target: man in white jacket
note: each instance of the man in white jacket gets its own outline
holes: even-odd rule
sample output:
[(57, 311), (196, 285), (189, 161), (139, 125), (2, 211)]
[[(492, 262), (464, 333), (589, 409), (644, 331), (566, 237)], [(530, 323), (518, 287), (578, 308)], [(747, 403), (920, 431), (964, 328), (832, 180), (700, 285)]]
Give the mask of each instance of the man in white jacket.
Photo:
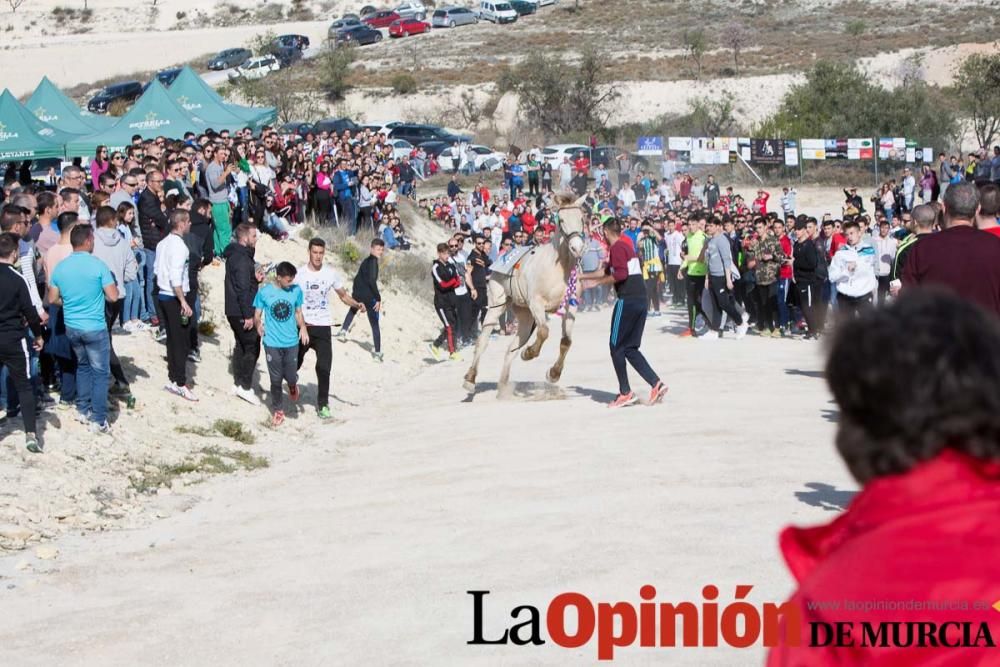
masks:
[(837, 291), (838, 310), (845, 312), (850, 316), (854, 316), (860, 311), (871, 306), (873, 293), (877, 287), (876, 270), (876, 253), (874, 248), (862, 239), (862, 234), (859, 224), (852, 219), (843, 224), (842, 229), (845, 234), (847, 242), (839, 248), (834, 255), (829, 268), (829, 279)]
[(888, 221), (883, 219), (879, 223), (879, 234), (874, 243), (877, 259), (878, 305), (883, 305), (890, 292), (891, 271), (897, 251), (898, 241), (890, 232), (890, 226)]

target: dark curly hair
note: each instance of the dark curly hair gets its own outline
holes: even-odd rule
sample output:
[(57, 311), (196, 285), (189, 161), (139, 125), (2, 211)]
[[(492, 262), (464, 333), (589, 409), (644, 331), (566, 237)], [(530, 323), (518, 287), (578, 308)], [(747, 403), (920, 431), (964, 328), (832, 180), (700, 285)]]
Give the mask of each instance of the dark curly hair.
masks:
[(1000, 460), (1000, 319), (951, 293), (932, 288), (905, 290), (901, 298), (885, 308), (873, 310), (838, 327), (827, 358), (826, 378), (841, 412), (835, 444), (853, 476), (861, 483), (880, 476), (902, 473), (949, 447), (980, 459)]

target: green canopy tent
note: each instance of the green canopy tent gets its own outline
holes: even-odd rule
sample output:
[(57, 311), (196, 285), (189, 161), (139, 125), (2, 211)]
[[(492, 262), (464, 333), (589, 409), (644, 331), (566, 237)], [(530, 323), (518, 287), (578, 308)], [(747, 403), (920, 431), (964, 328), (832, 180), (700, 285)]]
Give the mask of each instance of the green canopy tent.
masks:
[[(241, 115), (237, 110), (223, 102), (221, 98), (189, 67), (185, 67), (168, 89), (168, 93), (181, 107), (203, 119), (211, 128), (217, 131), (224, 129), (235, 131), (247, 126), (256, 128), (253, 122), (247, 118), (247, 114)], [(251, 110), (259, 117), (264, 110)]]
[(99, 116), (81, 109), (46, 77), (43, 78), (24, 106), (40, 120), (60, 130), (79, 135), (85, 135), (110, 128), (116, 119), (112, 117)]
[(4, 89), (0, 96), (0, 161), (27, 160), (64, 157), (66, 144), (77, 136), (59, 130), (39, 120), (18, 101), (8, 90)]
[(132, 135), (139, 135), (145, 138), (160, 136), (181, 139), (186, 132), (200, 133), (210, 126), (205, 120), (181, 107), (171, 96), (159, 81), (154, 79), (147, 89), (130, 110), (123, 115), (114, 125), (107, 129), (87, 136), (75, 138), (67, 144), (67, 153), (72, 156), (81, 156), (92, 155), (98, 145), (106, 145), (110, 151), (123, 150), (131, 143)]
[(222, 97), (189, 66), (185, 66), (170, 87), (170, 91), (178, 97), (185, 96), (192, 104), (201, 103), (204, 107), (206, 98), (215, 104), (222, 107), (242, 120), (242, 126), (248, 126), (255, 130), (260, 129), (263, 125), (273, 124), (278, 115), (275, 107), (264, 107), (256, 108), (227, 103)]

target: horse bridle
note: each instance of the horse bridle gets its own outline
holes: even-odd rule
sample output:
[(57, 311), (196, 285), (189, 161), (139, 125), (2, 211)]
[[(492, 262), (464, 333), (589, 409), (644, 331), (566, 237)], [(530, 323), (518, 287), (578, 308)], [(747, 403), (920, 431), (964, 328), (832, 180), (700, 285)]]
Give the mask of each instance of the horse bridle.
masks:
[[(579, 237), (582, 241), (586, 241), (583, 231), (575, 231), (567, 233), (563, 227), (563, 216), (559, 214), (559, 232), (566, 238), (566, 242), (569, 243), (574, 236)], [(575, 208), (580, 208), (580, 206), (574, 203), (574, 204), (566, 206), (562, 206), (556, 209), (557, 214), (566, 209)]]

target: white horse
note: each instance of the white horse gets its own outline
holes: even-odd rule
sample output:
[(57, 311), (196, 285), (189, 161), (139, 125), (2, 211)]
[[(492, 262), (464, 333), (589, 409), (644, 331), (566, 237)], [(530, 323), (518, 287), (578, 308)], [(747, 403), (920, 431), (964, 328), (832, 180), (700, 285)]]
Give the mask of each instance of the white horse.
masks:
[[(566, 299), (570, 275), (586, 248), (582, 199), (576, 200), (570, 195), (560, 194), (555, 196), (559, 214), (558, 241), (535, 248), (518, 260), (508, 274), (493, 273), (487, 287), (488, 309), (477, 342), (472, 365), (464, 378), (464, 389), (474, 393), (479, 361), (489, 342), (490, 337), (498, 328), (500, 317), (506, 307), (510, 305), (517, 322), (517, 334), (507, 350), (497, 392), (502, 396), (507, 389), (512, 361), (518, 349), (524, 348), (521, 354), (523, 360), (536, 358), (550, 333), (546, 315), (555, 312)], [(565, 359), (572, 342), (572, 332), (575, 316), (567, 302), (563, 310), (559, 358), (547, 373), (547, 379), (555, 384), (560, 379)], [(532, 333), (537, 330), (537, 336), (531, 346), (524, 347)]]

